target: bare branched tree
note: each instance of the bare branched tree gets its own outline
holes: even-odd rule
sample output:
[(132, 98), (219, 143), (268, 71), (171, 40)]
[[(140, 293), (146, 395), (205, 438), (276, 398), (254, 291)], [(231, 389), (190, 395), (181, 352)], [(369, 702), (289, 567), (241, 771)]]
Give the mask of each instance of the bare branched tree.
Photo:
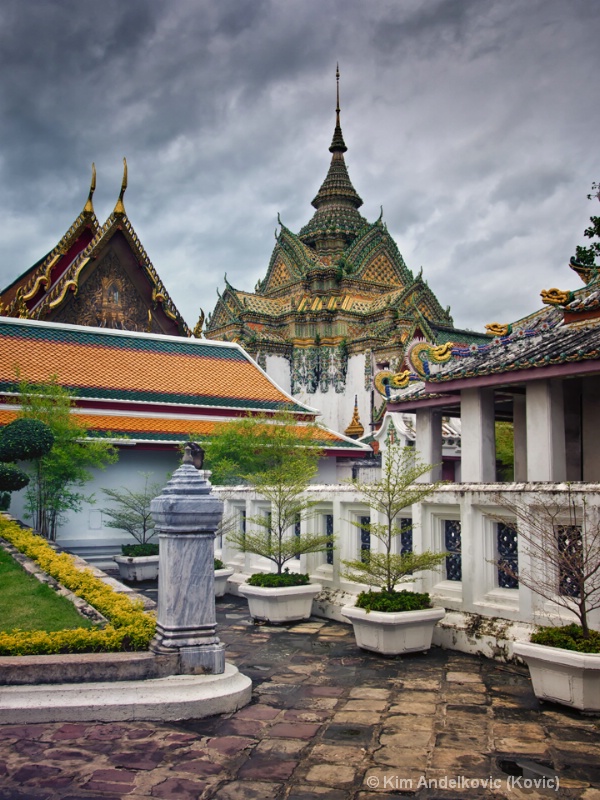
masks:
[(553, 493), (546, 498), (540, 494), (533, 501), (527, 503), (508, 499), (506, 495), (497, 495), (495, 501), (505, 512), (495, 518), (518, 535), (519, 553), (528, 556), (530, 566), (516, 566), (500, 558), (494, 562), (501, 571), (518, 581), (538, 595), (575, 614), (581, 628), (583, 639), (590, 639), (589, 614), (600, 607), (600, 522), (597, 508), (590, 505), (584, 496), (578, 504), (569, 488), (566, 493)]

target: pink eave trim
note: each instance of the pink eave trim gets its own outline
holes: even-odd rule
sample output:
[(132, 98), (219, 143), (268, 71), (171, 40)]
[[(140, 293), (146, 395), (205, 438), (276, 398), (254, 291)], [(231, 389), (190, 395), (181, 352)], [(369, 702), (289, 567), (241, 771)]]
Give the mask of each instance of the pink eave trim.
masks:
[(557, 377), (575, 377), (583, 374), (600, 373), (600, 360), (590, 360), (548, 366), (534, 367), (527, 369), (469, 378), (459, 378), (438, 383), (425, 382), (425, 390), (431, 392), (453, 391), (468, 388), (518, 384), (536, 380), (549, 379)]

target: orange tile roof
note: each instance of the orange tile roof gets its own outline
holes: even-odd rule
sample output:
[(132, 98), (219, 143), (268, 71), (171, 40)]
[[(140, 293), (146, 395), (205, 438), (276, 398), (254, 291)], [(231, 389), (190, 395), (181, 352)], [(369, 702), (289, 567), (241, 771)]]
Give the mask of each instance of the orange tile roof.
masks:
[(308, 409), (298, 404), (271, 381), (240, 347), (201, 340), (119, 332), (10, 319), (0, 319), (0, 387), (7, 388), (16, 381), (17, 372), (23, 378), (32, 382), (45, 382), (54, 376), (76, 396), (118, 400), (129, 400), (214, 407), (256, 408), (277, 410), (292, 405), (294, 412), (311, 413)]

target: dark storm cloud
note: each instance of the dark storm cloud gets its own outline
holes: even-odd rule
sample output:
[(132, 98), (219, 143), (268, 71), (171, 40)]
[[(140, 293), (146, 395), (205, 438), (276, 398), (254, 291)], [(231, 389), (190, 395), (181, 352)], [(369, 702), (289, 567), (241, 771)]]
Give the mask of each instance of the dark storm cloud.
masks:
[(589, 96), (597, 81), (600, 5), (593, 0), (373, 0), (179, 0), (175, 3), (141, 0), (82, 4), (73, 0), (4, 0), (0, 12), (0, 208), (5, 224), (0, 231), (0, 283), (6, 284), (56, 243), (80, 210), (86, 197), (91, 161), (98, 165), (97, 214), (103, 221), (117, 198), (124, 154), (129, 164), (128, 213), (159, 273), (188, 322), (194, 323), (198, 307), (212, 308), (225, 270), (232, 284), (250, 291), (267, 270), (279, 210), (286, 225), (296, 231), (312, 216), (310, 203), (327, 171), (335, 101), (334, 63), (340, 60), (343, 127), (350, 173), (368, 219), (377, 218), (381, 203), (388, 226), (413, 273), (421, 268), (443, 305), (452, 304), (456, 324), (480, 328), (486, 321), (520, 316), (538, 305), (542, 287), (574, 285), (566, 265), (593, 210), (584, 197), (598, 173), (596, 134), (600, 112)]

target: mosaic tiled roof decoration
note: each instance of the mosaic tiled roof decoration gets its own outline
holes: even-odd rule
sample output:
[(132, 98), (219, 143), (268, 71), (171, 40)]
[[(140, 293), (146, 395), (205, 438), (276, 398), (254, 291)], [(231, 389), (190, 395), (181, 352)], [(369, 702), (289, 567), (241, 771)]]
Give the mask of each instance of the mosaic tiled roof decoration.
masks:
[[(255, 357), (265, 359), (267, 355), (284, 356), (290, 363), (292, 393), (326, 391), (331, 382), (323, 381), (324, 367), (334, 357), (341, 367), (334, 384), (339, 394), (344, 392), (347, 358), (372, 352), (374, 364), (401, 361), (413, 334), (438, 344), (437, 331), (454, 330), (449, 308), (443, 308), (420, 273), (415, 275), (408, 269), (380, 214), (375, 222), (369, 223), (359, 212), (362, 202), (350, 179), (344, 157), (347, 150), (340, 124), (339, 77), (337, 72), (337, 104), (329, 170), (312, 204), (316, 210), (312, 218), (296, 235), (279, 220), (280, 227), (265, 278), (257, 283), (254, 294), (238, 290), (227, 283), (206, 326), (206, 337), (223, 341), (237, 341)], [(473, 335), (454, 337), (452, 341), (471, 342)], [(488, 341), (490, 337), (480, 333), (478, 341)]]
[(443, 362), (425, 364), (424, 380), (408, 385), (389, 397), (393, 402), (411, 404), (444, 395), (444, 385), (450, 382), (489, 376), (504, 376), (506, 381), (517, 383), (534, 375), (533, 370), (559, 366), (576, 374), (583, 364), (589, 363), (588, 369), (600, 372), (600, 293), (598, 289), (599, 275), (593, 274), (587, 287), (573, 291), (545, 290), (541, 294), (546, 305), (537, 311), (511, 324), (492, 323), (486, 327), (499, 333), (492, 340), (484, 343), (475, 341), (468, 345), (456, 345), (449, 340), (444, 347), (449, 348), (450, 357)]

